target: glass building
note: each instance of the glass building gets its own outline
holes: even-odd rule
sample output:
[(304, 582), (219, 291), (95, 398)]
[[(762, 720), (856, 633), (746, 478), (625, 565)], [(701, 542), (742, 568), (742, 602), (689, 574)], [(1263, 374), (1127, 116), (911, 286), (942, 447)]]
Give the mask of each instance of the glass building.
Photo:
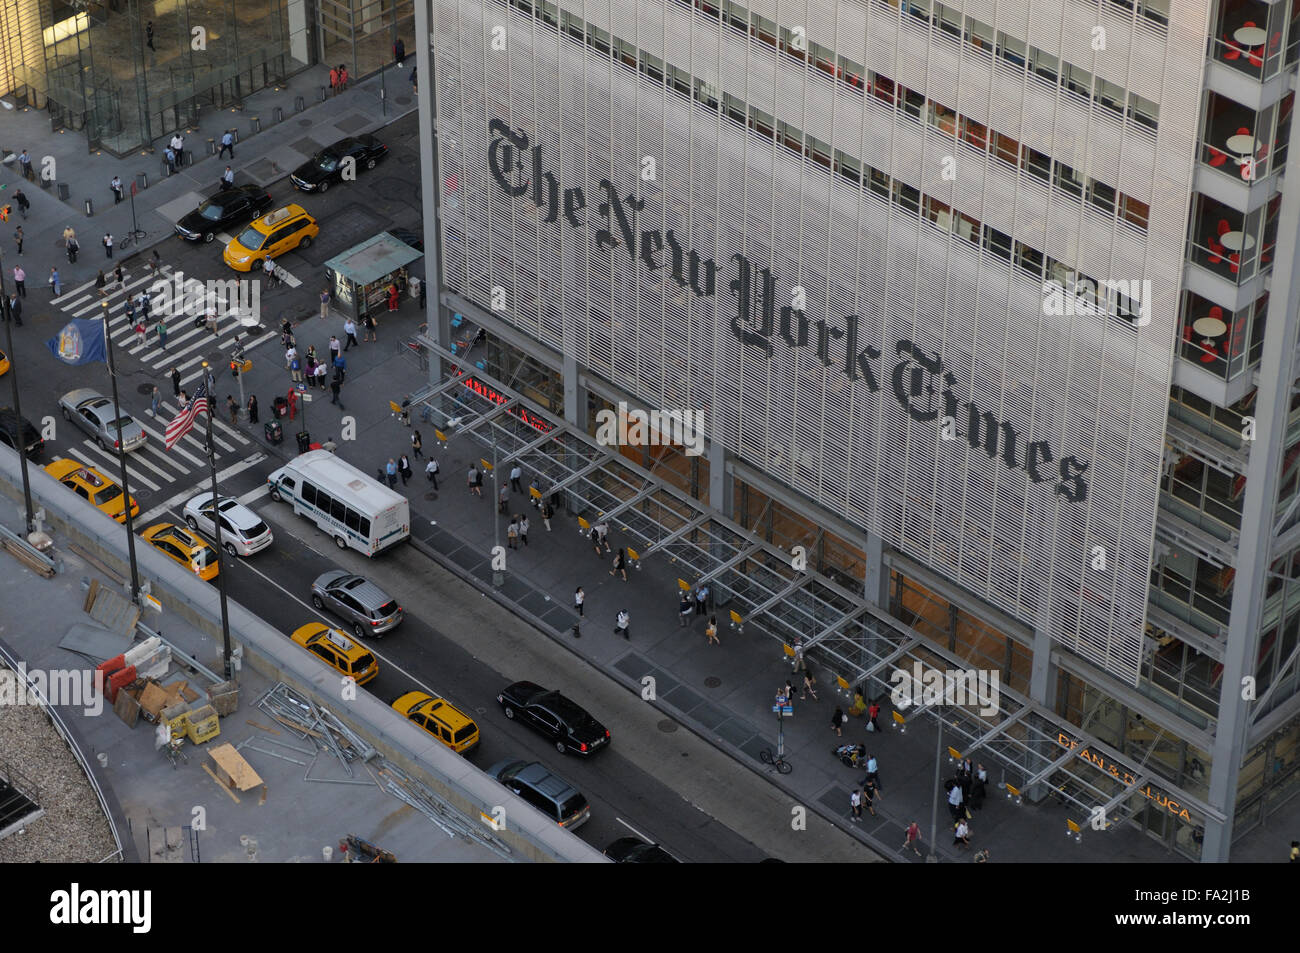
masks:
[(346, 63), (353, 77), (363, 77), (389, 60), (395, 35), (410, 36), (412, 8), (409, 0), (81, 0), (0, 0), (0, 93), (49, 112), (54, 125), (85, 132), (89, 148), (124, 154), (196, 121), (201, 110), (237, 106), (245, 96), (280, 82), (309, 65)]
[[(833, 675), (887, 689), (889, 670), (911, 660), (934, 669), (997, 668), (1006, 691), (997, 717), (965, 716), (963, 749), (999, 763), (1018, 797), (1064, 797), (1081, 825), (1096, 806), (1191, 858), (1228, 859), (1232, 841), (1300, 790), (1300, 398), (1294, 397), (1300, 192), (1281, 190), (1292, 130), (1300, 3), (1086, 0), (938, 3), (931, 0), (430, 0), (436, 67), (439, 220), (445, 304), (487, 329), (490, 350), (470, 391), (435, 375), (428, 402), (558, 479), (575, 508), (613, 517), (643, 538), (642, 553), (668, 552), (726, 595), (744, 622), (788, 644), (798, 634)], [(594, 447), (595, 413), (620, 406), (702, 412), (709, 442), (705, 457)], [(806, 574), (789, 571), (794, 546), (811, 553)]]

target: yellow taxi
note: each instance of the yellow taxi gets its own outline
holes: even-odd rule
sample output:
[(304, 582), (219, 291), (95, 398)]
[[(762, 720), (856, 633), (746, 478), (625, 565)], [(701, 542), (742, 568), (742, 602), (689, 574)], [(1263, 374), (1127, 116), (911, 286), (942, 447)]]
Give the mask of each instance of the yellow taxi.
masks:
[(246, 272), (257, 266), (266, 258), (273, 258), (297, 248), (306, 249), (320, 232), (316, 220), (297, 204), (291, 204), (252, 221), (249, 226), (227, 245), (223, 253), (224, 262), (234, 270)]
[(6, 354), (2, 351), (0, 351), (0, 376), (2, 376), (9, 371), (11, 366), (10, 361)]
[(444, 699), (419, 691), (413, 691), (404, 694), (392, 703), (392, 708), (432, 735), (456, 753), (466, 753), (479, 742), (479, 729), (475, 722), (467, 715)]
[(153, 525), (141, 532), (141, 537), (159, 551), (180, 563), (203, 580), (211, 580), (219, 574), (219, 561), (217, 551), (199, 536), (184, 526), (166, 522)]
[[(106, 477), (94, 468), (72, 459), (65, 458), (47, 465), (44, 469), (48, 474), (90, 502), (102, 512), (121, 523), (126, 521), (126, 507), (124, 503), (124, 495), (119, 485)], [(131, 498), (129, 502), (131, 517), (139, 514), (138, 502)]]
[(353, 677), (357, 685), (363, 685), (378, 675), (377, 659), (369, 652), (337, 630), (321, 623), (316, 622), (305, 625), (292, 632), (291, 639), (343, 674)]

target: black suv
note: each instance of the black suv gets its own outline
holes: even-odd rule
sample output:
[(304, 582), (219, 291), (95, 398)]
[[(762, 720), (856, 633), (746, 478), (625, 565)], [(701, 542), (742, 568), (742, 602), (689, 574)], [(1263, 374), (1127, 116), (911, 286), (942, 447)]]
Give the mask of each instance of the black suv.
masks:
[(610, 732), (582, 708), (558, 692), (547, 690), (532, 682), (522, 681), (508, 686), (497, 697), (507, 718), (520, 721), (552, 740), (560, 753), (572, 752), (587, 756), (610, 742)]
[(27, 418), (18, 416), (10, 407), (2, 407), (0, 411), (0, 443), (16, 449), (21, 445), (23, 451), (31, 459), (38, 459), (44, 450), (44, 440), (35, 426)]

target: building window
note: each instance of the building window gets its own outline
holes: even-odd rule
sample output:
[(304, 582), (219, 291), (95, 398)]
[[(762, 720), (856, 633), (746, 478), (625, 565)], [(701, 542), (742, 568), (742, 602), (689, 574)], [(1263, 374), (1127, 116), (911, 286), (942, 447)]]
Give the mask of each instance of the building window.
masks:
[(1115, 213), (1117, 191), (1112, 187), (1096, 180), (1090, 180), (1088, 184), (1088, 200), (1100, 209), (1111, 215)]
[(892, 178), (888, 173), (870, 166), (869, 185), (872, 191), (886, 199), (890, 198), (892, 190)]
[(1009, 261), (1013, 258), (1013, 244), (1010, 236), (988, 225), (983, 225), (983, 231), (984, 243), (986, 248), (993, 253)]
[(1023, 150), (1023, 167), (1030, 173), (1047, 182), (1051, 182), (1051, 168), (1052, 160), (1049, 156), (1025, 146)]
[(1149, 205), (1140, 202), (1127, 196), (1121, 196), (1120, 207), (1120, 217), (1144, 230), (1148, 228), (1149, 210)]
[(1084, 182), (1081, 176), (1070, 167), (1057, 161), (1054, 165), (1054, 184), (1064, 191), (1076, 197), (1082, 197)]
[(1016, 242), (1016, 263), (1023, 269), (1039, 278), (1043, 276), (1044, 260), (1043, 253), (1021, 242)]
[(997, 54), (1015, 66), (1023, 68), (1026, 64), (1027, 50), (1027, 43), (1000, 31), (997, 35)]
[(920, 191), (900, 181), (894, 182), (895, 190), (895, 201), (902, 208), (913, 213), (919, 212), (920, 206)]

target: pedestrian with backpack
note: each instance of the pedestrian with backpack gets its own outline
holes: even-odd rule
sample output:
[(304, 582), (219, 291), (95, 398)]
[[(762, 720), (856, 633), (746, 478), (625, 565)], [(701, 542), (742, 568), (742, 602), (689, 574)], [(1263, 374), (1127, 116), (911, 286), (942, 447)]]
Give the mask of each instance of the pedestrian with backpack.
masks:
[(832, 717), (831, 726), (836, 732), (838, 737), (842, 737), (842, 728), (847, 721), (847, 717), (841, 708), (837, 707)]

